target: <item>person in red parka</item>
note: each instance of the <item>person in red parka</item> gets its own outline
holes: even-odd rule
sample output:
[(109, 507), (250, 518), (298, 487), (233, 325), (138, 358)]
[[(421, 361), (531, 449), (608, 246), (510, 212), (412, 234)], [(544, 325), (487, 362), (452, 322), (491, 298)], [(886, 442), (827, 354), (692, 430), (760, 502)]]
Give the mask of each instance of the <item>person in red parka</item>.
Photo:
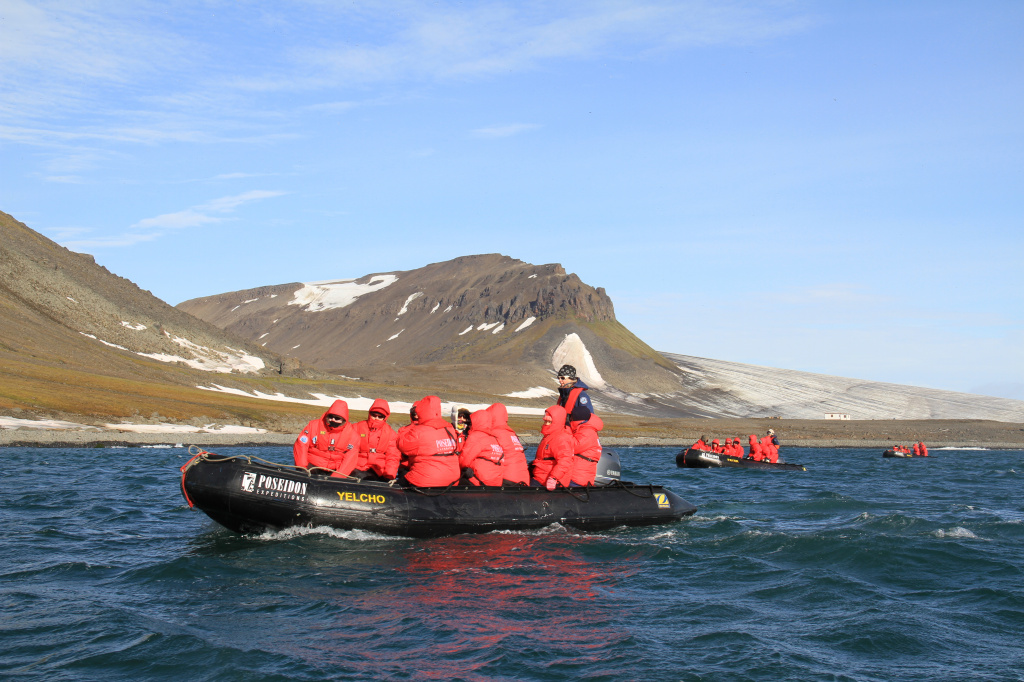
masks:
[(570, 429), (573, 438), (574, 454), (570, 485), (583, 486), (593, 485), (596, 477), (597, 466), (601, 456), (602, 448), (599, 440), (598, 433), (603, 427), (603, 422), (598, 415), (594, 414), (586, 421), (570, 421)]
[(399, 450), (407, 459), (409, 468), (404, 475), (405, 482), (415, 487), (426, 487), (447, 486), (458, 481), (461, 474), (456, 448), (457, 440), (455, 428), (441, 417), (441, 402), (438, 396), (428, 396), (413, 404), (415, 415), (413, 423), (399, 430), (397, 444)]
[(769, 434), (762, 437), (760, 441), (762, 456), (762, 460), (774, 463), (778, 461), (778, 453), (772, 441), (772, 435)]
[(690, 449), (701, 451), (710, 451), (711, 449), (708, 444), (707, 435), (702, 435), (695, 443), (690, 446)]
[(502, 477), (505, 484), (512, 484), (529, 485), (530, 477), (524, 446), (515, 432), (509, 426), (507, 409), (502, 403), (494, 403), (488, 407), (487, 411), (491, 417), (490, 433), (496, 438), (503, 451)]
[(756, 461), (760, 461), (763, 459), (764, 455), (762, 447), (755, 434), (749, 434), (749, 451), (748, 456)]
[(347, 403), (343, 400), (336, 400), (320, 418), (310, 421), (297, 438), (293, 446), (293, 455), (296, 467), (315, 467), (332, 471), (332, 476), (343, 477), (348, 476), (356, 466), (359, 439), (354, 428), (349, 422), (349, 411)]
[(711, 452), (718, 454), (720, 454), (724, 451), (720, 443), (720, 440), (716, 438), (712, 440), (711, 447)]
[(574, 455), (574, 444), (572, 436), (565, 424), (565, 407), (554, 405), (545, 410), (541, 431), (542, 438), (531, 466), (532, 480), (552, 491), (560, 484), (567, 488), (571, 481)]
[(359, 440), (358, 455), (353, 475), (359, 478), (375, 478), (388, 481), (396, 479), (401, 455), (397, 447), (397, 436), (387, 420), (390, 414), (390, 407), (386, 400), (376, 399), (369, 409), (367, 419), (354, 425)]
[(921, 456), (926, 457), (928, 457), (928, 450), (926, 445), (922, 442), (919, 443), (920, 446)]
[(490, 432), (491, 414), (485, 409), (471, 413), (471, 425), (459, 458), (463, 473), (473, 485), (499, 486), (503, 483), (502, 472), (503, 450), (495, 437)]
[(738, 437), (736, 438), (727, 439), (727, 443), (725, 451), (725, 455), (736, 457), (742, 459), (744, 455), (743, 448)]

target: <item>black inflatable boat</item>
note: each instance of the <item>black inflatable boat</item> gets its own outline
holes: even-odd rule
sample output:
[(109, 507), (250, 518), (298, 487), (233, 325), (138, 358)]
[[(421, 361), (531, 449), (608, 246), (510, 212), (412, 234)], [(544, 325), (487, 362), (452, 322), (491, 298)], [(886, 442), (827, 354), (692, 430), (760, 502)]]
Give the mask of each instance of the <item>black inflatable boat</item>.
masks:
[(605, 485), (549, 491), (544, 488), (452, 486), (445, 488), (423, 488), (392, 486), (385, 482), (361, 481), (312, 474), (304, 469), (271, 463), (247, 456), (226, 456), (200, 451), (182, 467), (182, 493), (190, 506), (199, 508), (218, 523), (237, 533), (254, 533), (296, 526), (360, 529), (391, 535), (429, 537), (500, 530), (537, 529), (555, 523), (587, 530), (670, 523), (694, 513), (697, 507), (659, 486), (607, 480)]
[(716, 453), (689, 448), (681, 451), (676, 456), (677, 466), (681, 468), (705, 468), (728, 467), (764, 470), (788, 470), (807, 471), (803, 465), (787, 463), (775, 463), (739, 458), (735, 456)]

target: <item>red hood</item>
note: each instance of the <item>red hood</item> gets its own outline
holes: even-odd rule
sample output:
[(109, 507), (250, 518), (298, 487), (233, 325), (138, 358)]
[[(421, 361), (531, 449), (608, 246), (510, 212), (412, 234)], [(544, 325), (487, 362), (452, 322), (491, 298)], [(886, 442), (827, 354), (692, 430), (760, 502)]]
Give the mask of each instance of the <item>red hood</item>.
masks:
[(384, 414), (386, 419), (391, 413), (389, 403), (383, 399), (375, 399), (367, 413), (376, 411)]
[(414, 404), (417, 412), (417, 420), (418, 424), (439, 428), (451, 427), (451, 425), (441, 417), (441, 399), (437, 396), (427, 396)]
[(489, 406), (486, 410), (489, 414), (492, 422), (492, 428), (507, 428), (508, 415), (506, 406), (501, 403), (496, 403)]
[(548, 435), (556, 432), (556, 429), (564, 429), (566, 413), (564, 407), (556, 405), (548, 407), (545, 411), (545, 416), (550, 416), (553, 424), (541, 426), (541, 434)]
[(329, 428), (327, 424), (326, 418), (328, 414), (333, 414), (341, 416), (345, 419), (345, 423), (339, 428), (343, 428), (349, 421), (349, 409), (346, 401), (338, 399), (334, 401), (330, 408), (321, 416), (321, 421), (327, 431), (338, 430)]
[(749, 437), (749, 442), (751, 445), (757, 443), (757, 436), (752, 434)]
[(470, 433), (478, 431), (489, 434), (493, 425), (493, 421), (491, 413), (486, 409), (474, 411), (470, 416), (471, 424)]
[(586, 421), (575, 421), (570, 423), (570, 429), (574, 434), (583, 429), (591, 429), (597, 432), (601, 431), (603, 428), (603, 422), (600, 417), (595, 414), (591, 414), (590, 419)]

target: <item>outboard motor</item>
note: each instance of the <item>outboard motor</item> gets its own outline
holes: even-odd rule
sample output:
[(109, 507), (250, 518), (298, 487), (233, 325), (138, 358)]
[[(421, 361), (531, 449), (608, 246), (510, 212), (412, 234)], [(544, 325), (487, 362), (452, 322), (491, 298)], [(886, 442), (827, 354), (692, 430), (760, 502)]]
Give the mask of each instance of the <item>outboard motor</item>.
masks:
[(606, 486), (620, 480), (621, 476), (621, 465), (618, 455), (612, 450), (603, 447), (601, 456), (597, 465), (595, 480), (594, 486)]

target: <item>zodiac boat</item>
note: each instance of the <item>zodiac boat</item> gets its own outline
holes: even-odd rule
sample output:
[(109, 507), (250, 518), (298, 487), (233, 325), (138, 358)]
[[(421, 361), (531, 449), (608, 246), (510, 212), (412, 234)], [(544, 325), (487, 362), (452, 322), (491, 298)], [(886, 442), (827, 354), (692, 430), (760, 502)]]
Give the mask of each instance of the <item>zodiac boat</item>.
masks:
[(911, 452), (911, 453), (898, 452), (891, 449), (887, 449), (883, 451), (882, 457), (887, 458), (904, 458), (923, 457), (926, 455), (916, 455)]
[(677, 466), (681, 468), (705, 468), (728, 467), (768, 470), (788, 470), (807, 471), (803, 465), (787, 463), (774, 463), (749, 459), (743, 459), (733, 456), (688, 448), (681, 451), (676, 455)]
[(182, 468), (182, 492), (190, 507), (197, 507), (218, 523), (234, 532), (248, 534), (297, 526), (359, 529), (397, 536), (430, 537), (501, 530), (537, 529), (556, 523), (584, 530), (671, 523), (696, 512), (696, 507), (661, 486), (619, 481), (617, 456), (606, 450), (613, 460), (594, 486), (551, 490), (521, 486), (483, 487), (454, 485), (444, 488), (416, 488), (316, 474), (293, 466), (276, 464), (248, 456), (223, 456), (198, 450)]

